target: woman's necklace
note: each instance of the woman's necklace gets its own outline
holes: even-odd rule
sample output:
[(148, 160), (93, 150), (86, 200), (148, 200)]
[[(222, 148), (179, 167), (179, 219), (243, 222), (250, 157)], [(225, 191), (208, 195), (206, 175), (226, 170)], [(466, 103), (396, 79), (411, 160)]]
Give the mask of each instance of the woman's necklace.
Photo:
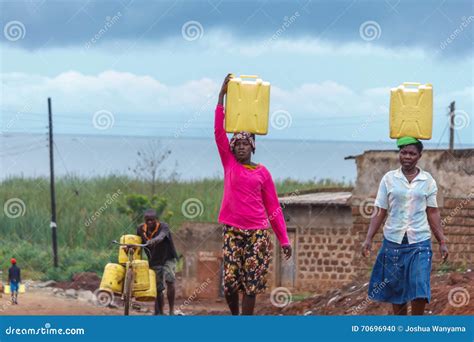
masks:
[(415, 175), (419, 172), (419, 169), (417, 168), (416, 167), (415, 172), (408, 174), (404, 172), (403, 172), (405, 176), (409, 176), (408, 177)]

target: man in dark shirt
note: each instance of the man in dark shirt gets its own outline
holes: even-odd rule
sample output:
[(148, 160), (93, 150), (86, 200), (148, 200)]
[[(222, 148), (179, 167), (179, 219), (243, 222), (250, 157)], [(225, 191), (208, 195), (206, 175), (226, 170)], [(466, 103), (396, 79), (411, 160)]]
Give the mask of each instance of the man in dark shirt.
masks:
[(12, 302), (14, 304), (18, 304), (18, 295), (19, 285), (21, 281), (21, 273), (20, 269), (16, 264), (16, 259), (12, 257), (11, 262), (12, 266), (8, 269), (8, 280), (10, 287)]
[(155, 315), (162, 315), (164, 312), (164, 304), (163, 291), (165, 287), (164, 283), (166, 282), (167, 294), (170, 311), (170, 315), (174, 315), (175, 285), (174, 287), (176, 263), (178, 258), (169, 227), (165, 222), (161, 222), (157, 219), (156, 210), (150, 209), (145, 211), (144, 218), (144, 223), (137, 228), (137, 235), (141, 236), (142, 242), (147, 244), (145, 251), (149, 261), (149, 265), (156, 273), (157, 297), (155, 303)]

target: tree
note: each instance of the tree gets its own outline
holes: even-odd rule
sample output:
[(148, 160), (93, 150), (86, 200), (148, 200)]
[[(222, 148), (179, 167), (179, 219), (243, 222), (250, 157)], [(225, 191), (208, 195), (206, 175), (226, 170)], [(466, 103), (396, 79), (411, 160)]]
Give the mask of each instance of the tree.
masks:
[[(139, 178), (144, 180), (150, 184), (150, 192), (152, 197), (156, 195), (156, 188), (157, 184), (160, 179), (160, 175), (166, 174), (166, 168), (162, 166), (172, 152), (170, 149), (164, 148), (159, 140), (152, 140), (146, 147), (138, 151), (137, 152), (138, 159), (137, 160), (136, 165), (132, 170), (137, 176)], [(176, 169), (177, 165), (175, 162), (175, 168), (172, 172), (170, 177), (175, 178), (177, 177)]]
[(137, 225), (143, 221), (143, 215), (146, 209), (154, 209), (161, 220), (169, 222), (169, 220), (172, 216), (173, 212), (168, 210), (165, 212), (167, 205), (167, 199), (163, 197), (159, 197), (155, 195), (150, 198), (145, 195), (137, 194), (130, 194), (125, 197), (125, 204), (119, 204), (118, 209), (119, 213), (127, 214), (131, 219), (133, 223)]

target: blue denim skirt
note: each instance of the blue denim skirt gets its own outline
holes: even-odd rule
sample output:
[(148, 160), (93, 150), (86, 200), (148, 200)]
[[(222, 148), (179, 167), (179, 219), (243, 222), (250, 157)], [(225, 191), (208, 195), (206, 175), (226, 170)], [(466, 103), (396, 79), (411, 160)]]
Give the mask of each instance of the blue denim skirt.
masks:
[(395, 304), (403, 304), (416, 299), (426, 299), (428, 303), (431, 299), (430, 280), (432, 258), (431, 239), (412, 244), (408, 244), (406, 235), (401, 245), (384, 239), (383, 243), (377, 256), (372, 272), (368, 290), (368, 297), (373, 300)]

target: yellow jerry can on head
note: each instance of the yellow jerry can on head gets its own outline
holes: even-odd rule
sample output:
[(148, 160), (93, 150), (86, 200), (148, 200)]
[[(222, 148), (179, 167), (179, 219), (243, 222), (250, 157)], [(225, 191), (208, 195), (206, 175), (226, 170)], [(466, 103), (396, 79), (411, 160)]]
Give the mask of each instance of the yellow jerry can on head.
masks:
[(420, 139), (431, 139), (432, 135), (433, 115), (433, 92), (431, 83), (423, 85), (419, 83), (406, 82), (399, 86), (391, 89), (390, 104), (390, 138), (396, 139), (401, 137), (408, 136)]
[[(141, 237), (137, 235), (123, 235), (120, 239), (120, 243), (125, 244), (141, 244), (142, 242)], [(121, 264), (125, 264), (128, 262), (128, 258), (127, 254), (122, 246), (119, 247), (119, 251), (118, 262)], [(133, 255), (133, 260), (140, 260), (141, 258), (141, 248), (136, 248)]]
[(245, 131), (261, 135), (266, 135), (268, 131), (269, 108), (270, 102), (270, 83), (266, 82), (254, 75), (242, 75), (239, 77), (233, 78), (229, 81), (226, 99), (225, 110), (225, 128), (226, 132), (231, 133)]
[(134, 292), (133, 295), (137, 301), (155, 301), (157, 295), (156, 278), (156, 274), (154, 270), (150, 269), (149, 272), (149, 286), (147, 290), (137, 291)]
[(125, 271), (124, 266), (118, 264), (112, 263), (108, 263), (105, 267), (102, 278), (99, 288), (103, 290), (107, 290), (111, 291), (115, 293), (122, 293), (124, 283)]

